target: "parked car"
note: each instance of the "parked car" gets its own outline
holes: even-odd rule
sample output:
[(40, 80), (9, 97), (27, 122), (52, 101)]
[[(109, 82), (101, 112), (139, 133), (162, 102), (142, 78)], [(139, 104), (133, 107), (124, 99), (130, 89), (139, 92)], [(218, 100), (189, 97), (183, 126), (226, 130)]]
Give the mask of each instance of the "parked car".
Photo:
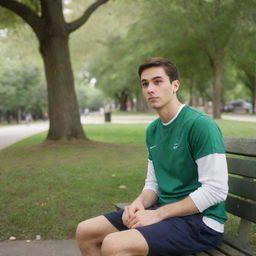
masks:
[(234, 101), (226, 102), (224, 105), (224, 109), (223, 107), (224, 112), (244, 112), (248, 113), (252, 111), (252, 105), (251, 103), (244, 100), (239, 99)]

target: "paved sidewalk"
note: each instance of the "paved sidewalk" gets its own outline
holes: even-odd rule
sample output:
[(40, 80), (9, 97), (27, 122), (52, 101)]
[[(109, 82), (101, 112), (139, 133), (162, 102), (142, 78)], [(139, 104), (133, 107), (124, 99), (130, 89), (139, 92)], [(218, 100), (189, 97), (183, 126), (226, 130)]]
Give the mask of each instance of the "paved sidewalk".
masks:
[(1, 149), (10, 145), (17, 142), (18, 141), (30, 136), (46, 130), (50, 127), (48, 122), (36, 122), (34, 123), (25, 124), (13, 125), (9, 125), (1, 127), (0, 128), (0, 149)]
[[(49, 129), (49, 121), (43, 122), (33, 122), (28, 124), (10, 125), (0, 127), (0, 149), (4, 148), (21, 140), (25, 138), (38, 133)], [(112, 117), (111, 123), (118, 124), (124, 124), (131, 123), (129, 124), (142, 123), (149, 123), (154, 120), (157, 116), (147, 115), (127, 115), (129, 116), (123, 115), (125, 116), (116, 116)], [(86, 116), (81, 116), (81, 124), (101, 124), (105, 123), (104, 116), (100, 115), (90, 115)]]
[(239, 121), (250, 122), (256, 122), (256, 115), (252, 116), (253, 115), (237, 115), (233, 114), (235, 115), (222, 114), (222, 119), (227, 120)]
[(78, 246), (75, 240), (43, 240), (39, 241), (33, 241), (29, 242), (23, 241), (6, 241), (0, 242), (0, 256), (81, 256)]

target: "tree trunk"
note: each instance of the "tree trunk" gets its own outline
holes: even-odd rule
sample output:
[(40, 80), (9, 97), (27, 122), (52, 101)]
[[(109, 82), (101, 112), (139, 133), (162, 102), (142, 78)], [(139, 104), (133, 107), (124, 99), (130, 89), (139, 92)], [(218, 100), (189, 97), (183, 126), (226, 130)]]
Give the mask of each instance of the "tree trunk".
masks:
[(252, 90), (252, 114), (255, 114), (255, 110), (256, 106), (255, 107), (256, 97), (256, 84), (254, 84), (254, 86)]
[(82, 139), (86, 138), (83, 131), (80, 120), (80, 114), (74, 87), (74, 80), (71, 66), (68, 43), (68, 35), (63, 34), (59, 34), (56, 36), (49, 36), (40, 41), (40, 51), (43, 57), (48, 91), (48, 101), (50, 126), (47, 138), (48, 140), (71, 139), (71, 138)]
[(213, 81), (213, 118), (217, 119), (221, 118), (221, 111), (220, 113), (221, 105), (221, 83), (222, 67), (220, 61), (215, 61), (213, 66), (213, 70), (214, 74)]
[(22, 116), (21, 118), (22, 114), (22, 110), (21, 107), (18, 107), (17, 112), (17, 122), (18, 124), (21, 122)]
[(188, 81), (190, 82), (189, 89), (189, 105), (195, 107), (199, 106), (198, 105), (196, 91), (194, 81), (190, 81), (192, 80)]
[(141, 94), (142, 93), (136, 93), (136, 109), (137, 111), (146, 112), (152, 111), (152, 110), (149, 106), (145, 99)]
[(120, 110), (123, 111), (127, 111), (127, 102), (128, 98), (127, 95), (123, 95), (123, 93), (120, 99)]
[(193, 106), (193, 85), (190, 81), (189, 86), (189, 105), (192, 106)]
[(12, 120), (11, 114), (12, 113), (8, 110), (6, 114), (7, 118), (8, 125), (9, 124), (10, 124)]
[(120, 105), (120, 110), (123, 111), (127, 111), (127, 103), (129, 96), (129, 91), (127, 89), (123, 89), (120, 93), (116, 93), (115, 96), (118, 101)]
[(204, 94), (202, 97), (203, 97), (203, 105), (204, 111), (205, 113), (209, 113), (209, 107), (207, 98)]

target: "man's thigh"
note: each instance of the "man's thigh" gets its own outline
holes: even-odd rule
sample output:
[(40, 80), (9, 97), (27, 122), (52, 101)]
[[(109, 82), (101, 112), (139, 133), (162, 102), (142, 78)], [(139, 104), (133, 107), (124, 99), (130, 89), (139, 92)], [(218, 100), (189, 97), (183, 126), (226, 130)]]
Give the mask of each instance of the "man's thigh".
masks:
[(77, 236), (83, 240), (83, 239), (90, 240), (95, 240), (95, 242), (102, 242), (106, 235), (113, 233), (118, 231), (117, 227), (116, 229), (103, 215), (101, 216), (95, 217), (84, 221), (79, 224), (77, 230)]
[(223, 234), (213, 230), (208, 227), (203, 223), (201, 214), (197, 214), (199, 215), (195, 215), (180, 217), (176, 217), (164, 220), (159, 222), (152, 225), (136, 228), (144, 237), (147, 242), (149, 249), (148, 256), (164, 256), (171, 255), (173, 256), (186, 254), (190, 254), (208, 249), (217, 246), (222, 240)]

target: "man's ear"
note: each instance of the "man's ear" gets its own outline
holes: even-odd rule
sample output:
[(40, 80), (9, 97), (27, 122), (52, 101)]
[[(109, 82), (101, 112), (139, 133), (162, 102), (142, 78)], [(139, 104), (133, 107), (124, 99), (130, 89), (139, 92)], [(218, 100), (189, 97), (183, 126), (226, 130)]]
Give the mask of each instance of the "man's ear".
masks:
[(173, 83), (173, 93), (176, 93), (178, 90), (180, 85), (180, 81), (179, 80), (175, 80), (171, 83)]

